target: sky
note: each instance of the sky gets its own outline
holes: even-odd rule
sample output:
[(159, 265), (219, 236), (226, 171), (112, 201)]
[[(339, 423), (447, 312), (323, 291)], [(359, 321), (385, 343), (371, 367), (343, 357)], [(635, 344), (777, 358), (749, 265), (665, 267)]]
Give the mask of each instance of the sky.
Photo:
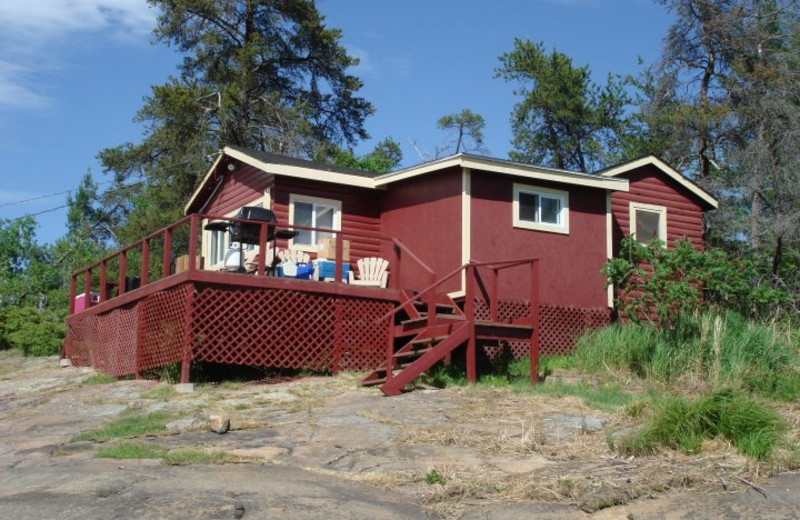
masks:
[[(640, 57), (648, 64), (657, 59), (672, 17), (654, 0), (379, 0), (317, 0), (327, 25), (342, 30), (341, 44), (361, 62), (351, 71), (365, 81), (360, 95), (371, 102), (377, 111), (365, 123), (371, 139), (357, 145), (356, 153), (368, 153), (376, 143), (389, 135), (402, 145), (405, 167), (430, 158), (449, 136), (435, 125), (439, 117), (467, 108), (485, 117), (485, 144), (490, 156), (507, 158), (512, 135), (509, 120), (514, 103), (513, 86), (493, 77), (501, 55), (512, 50), (515, 38), (528, 39), (571, 56), (576, 66), (589, 65), (596, 82), (603, 83), (608, 74), (638, 74)], [(4, 164), (0, 171), (0, 219), (13, 219), (36, 213), (38, 241), (50, 243), (66, 233), (66, 192), (75, 189), (83, 176), (90, 171), (102, 190), (110, 181), (95, 157), (101, 149), (141, 140), (145, 129), (133, 119), (153, 85), (164, 83), (170, 75), (176, 75), (180, 56), (176, 49), (154, 42), (150, 33), (156, 16), (145, 0), (0, 0), (0, 145)]]

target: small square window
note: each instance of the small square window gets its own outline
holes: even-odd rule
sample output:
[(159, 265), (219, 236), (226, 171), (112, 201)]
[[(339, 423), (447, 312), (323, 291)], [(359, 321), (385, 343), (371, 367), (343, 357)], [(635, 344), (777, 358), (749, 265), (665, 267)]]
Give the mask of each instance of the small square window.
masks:
[(630, 232), (636, 241), (643, 243), (651, 242), (654, 238), (666, 243), (666, 208), (661, 206), (632, 202), (630, 206)]

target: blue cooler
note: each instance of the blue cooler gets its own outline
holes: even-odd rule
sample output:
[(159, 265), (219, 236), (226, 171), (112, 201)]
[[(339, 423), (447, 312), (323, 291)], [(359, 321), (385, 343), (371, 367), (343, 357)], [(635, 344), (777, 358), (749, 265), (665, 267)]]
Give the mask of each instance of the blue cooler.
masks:
[(276, 267), (276, 275), (280, 277), (289, 277), (291, 278), (308, 280), (312, 279), (314, 268), (312, 264), (306, 263), (295, 264), (293, 269), (286, 265), (287, 269), (284, 272), (284, 265), (280, 265)]
[[(319, 267), (319, 280), (323, 280), (327, 279), (332, 280), (335, 278), (335, 268), (336, 262), (328, 260), (315, 260), (314, 263)], [(350, 267), (349, 263), (343, 262), (342, 269), (342, 282), (346, 282), (348, 279), (348, 274), (350, 270)]]

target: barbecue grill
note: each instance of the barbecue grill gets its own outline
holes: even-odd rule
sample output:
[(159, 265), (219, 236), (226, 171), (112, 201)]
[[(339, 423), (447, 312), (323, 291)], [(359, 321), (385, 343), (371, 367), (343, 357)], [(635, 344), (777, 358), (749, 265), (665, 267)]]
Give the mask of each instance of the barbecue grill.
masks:
[[(231, 241), (236, 242), (250, 244), (258, 244), (261, 225), (255, 223), (231, 222), (229, 227), (231, 234)], [(259, 207), (249, 206), (245, 206), (233, 217), (238, 219), (258, 221), (270, 223), (277, 223), (277, 219), (271, 210)], [(275, 238), (275, 226), (267, 226), (267, 243)]]

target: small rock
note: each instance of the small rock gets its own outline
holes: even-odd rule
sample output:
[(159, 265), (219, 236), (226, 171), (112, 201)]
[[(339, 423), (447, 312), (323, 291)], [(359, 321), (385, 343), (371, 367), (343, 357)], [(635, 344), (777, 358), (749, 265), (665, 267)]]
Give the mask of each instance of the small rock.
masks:
[(591, 433), (599, 431), (605, 426), (607, 420), (603, 418), (598, 418), (584, 415), (562, 414), (549, 414), (543, 421), (543, 431), (545, 435), (553, 440), (561, 440), (582, 433)]
[(209, 425), (212, 431), (219, 434), (224, 434), (228, 432), (230, 428), (230, 419), (228, 416), (218, 415), (209, 415)]

